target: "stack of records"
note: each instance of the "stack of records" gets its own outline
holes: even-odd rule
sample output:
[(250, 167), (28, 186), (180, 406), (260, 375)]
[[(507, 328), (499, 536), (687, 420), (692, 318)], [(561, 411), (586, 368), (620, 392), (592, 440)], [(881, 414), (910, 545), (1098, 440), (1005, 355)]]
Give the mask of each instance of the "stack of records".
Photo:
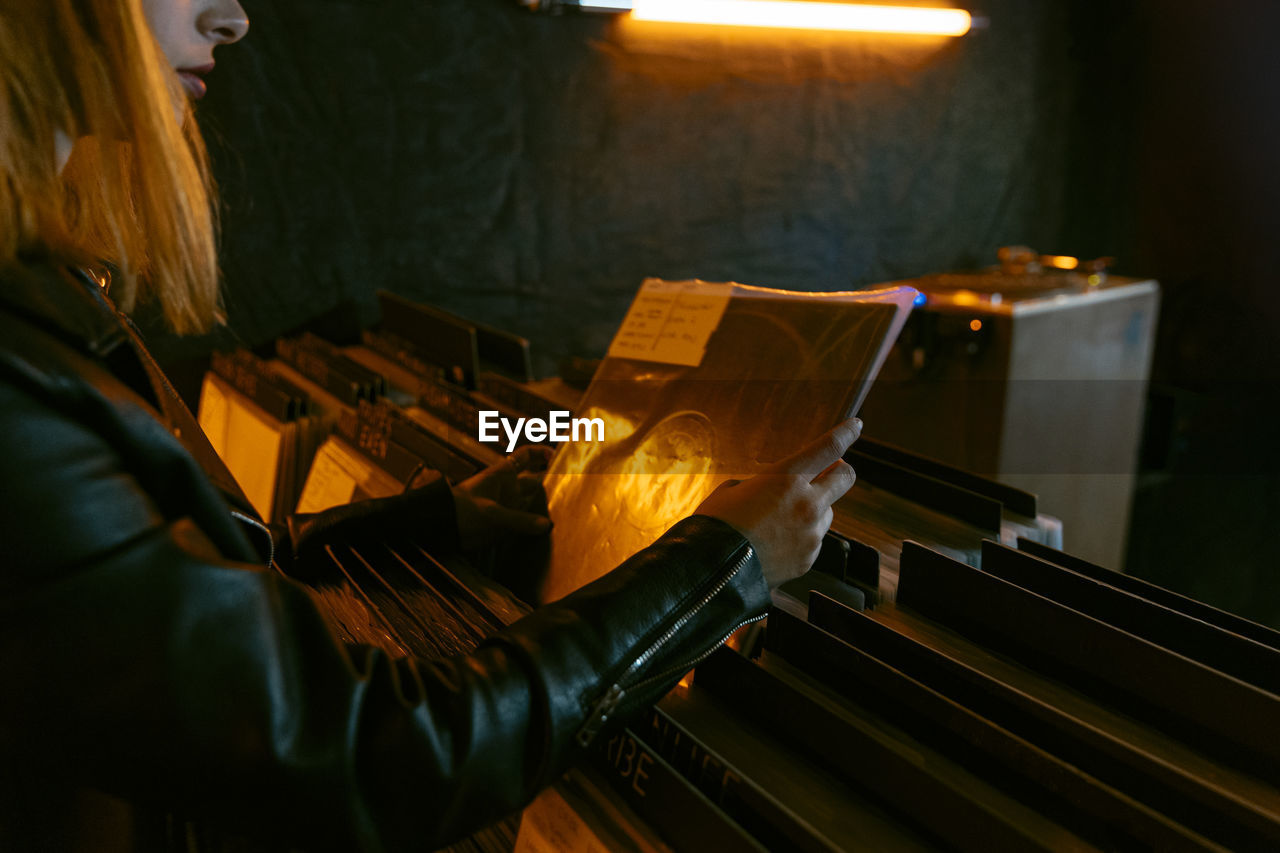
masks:
[(315, 410), (309, 392), (278, 369), (244, 349), (233, 353), (214, 353), (211, 369), (204, 377), (198, 409), (199, 424), (257, 512), (267, 521), (279, 522), (292, 511), (311, 459), (330, 428), (331, 419)]
[(566, 407), (530, 388), (531, 365), (527, 339), (470, 321), (440, 309), (381, 292), (382, 319), (376, 328), (363, 332), (361, 344), (341, 348), (341, 357), (385, 380), (385, 399), (374, 402), (358, 400), (336, 419), (334, 433), (319, 450), (297, 506), (298, 512), (314, 512), (362, 498), (388, 496), (413, 486), (426, 471), (439, 471), (455, 484), (502, 460), (509, 449), (505, 441), (480, 442), (480, 412), (492, 412), (491, 418), (549, 418), (552, 409)]

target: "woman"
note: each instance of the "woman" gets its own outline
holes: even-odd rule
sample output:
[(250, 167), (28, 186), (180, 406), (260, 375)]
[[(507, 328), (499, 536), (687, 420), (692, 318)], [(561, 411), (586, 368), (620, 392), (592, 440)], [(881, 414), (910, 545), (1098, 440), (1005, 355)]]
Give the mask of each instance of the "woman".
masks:
[[(241, 39), (248, 23), (236, 0), (30, 0), (0, 5), (0, 418), (1, 540), (7, 551), (0, 577), (0, 850), (123, 849), (148, 829), (144, 809), (171, 810), (306, 847), (373, 850), (430, 849), (517, 808), (565, 769), (603, 726), (659, 697), (696, 656), (765, 608), (770, 588), (808, 569), (831, 518), (830, 504), (853, 484), (853, 472), (839, 457), (857, 435), (857, 422), (844, 424), (764, 475), (720, 488), (690, 517), (603, 579), (531, 615), (460, 660), (431, 664), (344, 649), (331, 638), (304, 591), (263, 568), (271, 543), (132, 330), (85, 269), (112, 262), (111, 298), (123, 308), (154, 298), (179, 333), (207, 328), (218, 314), (211, 193), (187, 98), (202, 96), (215, 47)], [(447, 485), (438, 480), (407, 501), (420, 525), (451, 536), (455, 510)]]

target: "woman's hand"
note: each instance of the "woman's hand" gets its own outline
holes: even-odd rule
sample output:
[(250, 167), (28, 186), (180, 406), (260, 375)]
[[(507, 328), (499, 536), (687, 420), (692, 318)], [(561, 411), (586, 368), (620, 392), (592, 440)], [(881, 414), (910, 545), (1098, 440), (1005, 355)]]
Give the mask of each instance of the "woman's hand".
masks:
[(492, 537), (506, 534), (527, 535), (543, 535), (551, 529), (551, 521), (546, 515), (546, 497), (540, 480), (553, 454), (552, 449), (544, 445), (525, 445), (503, 461), (489, 467), (454, 487), (453, 491), (459, 535), (464, 549), (473, 550), (491, 542)]
[(823, 537), (830, 526), (833, 517), (832, 504), (847, 492), (855, 482), (855, 472), (841, 457), (860, 434), (863, 422), (852, 418), (837, 426), (794, 455), (778, 461), (759, 474), (745, 481), (730, 480), (724, 483), (702, 502), (695, 513), (715, 517), (730, 524), (746, 536), (754, 547), (769, 586), (773, 588), (806, 572), (817, 558)]

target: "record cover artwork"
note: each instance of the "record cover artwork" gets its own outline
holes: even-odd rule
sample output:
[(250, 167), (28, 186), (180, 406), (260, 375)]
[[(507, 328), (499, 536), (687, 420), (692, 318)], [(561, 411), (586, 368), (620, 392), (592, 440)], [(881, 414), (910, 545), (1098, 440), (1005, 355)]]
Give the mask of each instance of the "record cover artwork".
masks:
[(908, 313), (917, 292), (907, 287), (836, 293), (803, 293), (697, 281), (673, 282), (650, 279), (644, 284), (574, 416), (603, 422), (604, 441), (575, 440), (562, 446), (545, 480), (553, 528), (551, 561), (540, 598), (550, 602), (604, 574), (691, 513), (722, 480), (749, 477), (765, 465), (791, 453), (858, 409)]

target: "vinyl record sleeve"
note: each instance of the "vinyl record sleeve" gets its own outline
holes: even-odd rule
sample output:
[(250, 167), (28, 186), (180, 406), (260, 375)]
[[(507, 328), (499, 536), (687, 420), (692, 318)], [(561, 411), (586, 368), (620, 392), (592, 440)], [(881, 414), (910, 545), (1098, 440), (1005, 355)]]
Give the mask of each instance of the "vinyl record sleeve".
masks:
[[(721, 481), (752, 476), (765, 465), (790, 454), (838, 422), (856, 412), (905, 321), (917, 292), (907, 287), (832, 293), (795, 292), (697, 281), (668, 282), (650, 278), (643, 286), (574, 415), (603, 422), (604, 441), (569, 441), (559, 451), (545, 479), (553, 528), (550, 566), (540, 594), (544, 601), (554, 600), (609, 571), (691, 512)], [(660, 361), (627, 356), (652, 353)]]

